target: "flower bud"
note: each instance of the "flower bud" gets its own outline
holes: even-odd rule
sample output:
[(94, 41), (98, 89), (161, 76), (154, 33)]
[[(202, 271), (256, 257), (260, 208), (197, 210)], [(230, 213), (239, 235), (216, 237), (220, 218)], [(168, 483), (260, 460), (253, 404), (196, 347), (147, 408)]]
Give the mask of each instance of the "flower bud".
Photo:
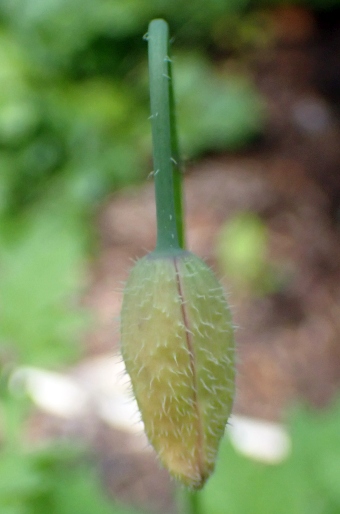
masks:
[(229, 309), (221, 286), (208, 266), (191, 252), (180, 251), (166, 256), (152, 253), (138, 261), (132, 270), (125, 288), (121, 317), (121, 348), (127, 371), (130, 376), (134, 393), (142, 416), (148, 438), (158, 454), (161, 461), (173, 476), (192, 489), (200, 489), (213, 471), (219, 444), (231, 411), (234, 392), (234, 352), (233, 331)]

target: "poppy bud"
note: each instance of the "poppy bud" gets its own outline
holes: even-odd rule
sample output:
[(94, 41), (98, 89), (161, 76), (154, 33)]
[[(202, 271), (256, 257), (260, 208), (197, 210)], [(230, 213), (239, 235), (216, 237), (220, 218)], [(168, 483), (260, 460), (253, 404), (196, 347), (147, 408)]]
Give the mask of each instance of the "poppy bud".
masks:
[(200, 489), (213, 471), (219, 444), (231, 411), (234, 393), (234, 349), (233, 330), (230, 313), (222, 288), (212, 271), (203, 261), (190, 252), (180, 250), (168, 254), (152, 253), (139, 260), (131, 271), (125, 289), (121, 317), (121, 348), (127, 371), (131, 379), (133, 391), (137, 401), (148, 438), (158, 454), (161, 461), (173, 476), (192, 489)]

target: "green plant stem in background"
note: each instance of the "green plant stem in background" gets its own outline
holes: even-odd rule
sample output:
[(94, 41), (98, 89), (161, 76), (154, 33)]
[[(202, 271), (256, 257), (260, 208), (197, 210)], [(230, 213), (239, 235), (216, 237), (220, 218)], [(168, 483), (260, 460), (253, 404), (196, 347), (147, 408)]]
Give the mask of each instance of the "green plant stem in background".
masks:
[(176, 496), (177, 501), (178, 509), (177, 508), (179, 514), (201, 514), (200, 503), (200, 493), (195, 491), (191, 491), (187, 489), (178, 488), (177, 491), (177, 498)]
[(148, 33), (150, 93), (152, 133), (157, 220), (157, 239), (156, 252), (173, 251), (184, 247), (184, 239), (181, 184), (181, 177), (178, 165), (179, 158), (175, 119), (172, 83), (171, 61), (169, 55), (169, 32), (167, 23), (163, 20), (157, 19), (150, 22)]
[(200, 512), (199, 493), (192, 491), (186, 491), (186, 514), (200, 514)]
[[(155, 187), (157, 222), (157, 242), (155, 252), (167, 252), (177, 251), (184, 248), (184, 234), (182, 188), (182, 178), (179, 166), (179, 154), (175, 115), (174, 94), (173, 95), (171, 60), (169, 56), (169, 33), (168, 24), (163, 20), (157, 19), (150, 22), (148, 32), (150, 95)], [(178, 495), (181, 514), (199, 514), (198, 495), (194, 492), (185, 490)]]
[(177, 132), (176, 115), (173, 84), (172, 66), (172, 62), (170, 58), (169, 63), (169, 73), (170, 79), (169, 84), (170, 106), (170, 124), (171, 136), (172, 158), (173, 167), (174, 195), (175, 209), (179, 243), (181, 248), (185, 248), (185, 230), (184, 221), (182, 183), (182, 174), (180, 166), (180, 157)]

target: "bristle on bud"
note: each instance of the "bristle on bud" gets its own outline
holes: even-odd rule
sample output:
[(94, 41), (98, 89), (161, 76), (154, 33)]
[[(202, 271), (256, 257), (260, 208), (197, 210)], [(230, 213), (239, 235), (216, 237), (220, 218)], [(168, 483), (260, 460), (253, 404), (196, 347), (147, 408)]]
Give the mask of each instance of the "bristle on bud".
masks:
[(161, 461), (173, 476), (192, 489), (200, 489), (213, 471), (219, 444), (232, 408), (234, 392), (234, 340), (230, 312), (221, 286), (213, 273), (205, 263), (190, 252), (182, 251), (178, 255), (160, 256), (152, 253), (137, 262), (131, 272), (125, 288), (121, 317), (121, 350), (145, 427), (146, 434), (158, 454)]

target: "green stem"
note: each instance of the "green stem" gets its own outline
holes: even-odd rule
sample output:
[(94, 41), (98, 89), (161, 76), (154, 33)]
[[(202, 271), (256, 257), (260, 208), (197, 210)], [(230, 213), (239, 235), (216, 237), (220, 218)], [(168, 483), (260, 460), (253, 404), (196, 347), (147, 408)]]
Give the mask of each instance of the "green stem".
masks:
[(183, 211), (182, 176), (182, 171), (180, 167), (180, 157), (177, 132), (176, 114), (173, 86), (172, 63), (170, 60), (169, 65), (169, 71), (170, 81), (169, 85), (170, 89), (170, 117), (171, 139), (173, 162), (174, 197), (179, 244), (181, 248), (185, 248), (185, 228)]
[(150, 22), (148, 32), (150, 96), (154, 170), (157, 220), (157, 240), (156, 251), (163, 252), (176, 251), (184, 246), (181, 177), (178, 165), (178, 150), (173, 97), (171, 62), (169, 56), (169, 32), (167, 23), (163, 20), (158, 19)]
[(177, 489), (177, 498), (178, 510), (179, 514), (200, 514), (200, 502), (199, 493), (185, 489)]
[[(185, 248), (182, 193), (182, 176), (179, 166), (179, 152), (176, 125), (174, 99), (172, 83), (172, 70), (168, 44), (169, 36), (168, 24), (163, 19), (152, 20), (149, 25), (148, 34), (150, 95), (155, 187), (157, 222), (157, 237), (156, 252), (168, 253)], [(199, 499), (198, 494), (190, 491), (183, 491), (179, 503), (182, 509), (182, 514), (199, 514)]]
[(200, 514), (200, 508), (199, 493), (192, 491), (188, 491), (187, 494), (187, 503), (188, 507), (187, 514)]

